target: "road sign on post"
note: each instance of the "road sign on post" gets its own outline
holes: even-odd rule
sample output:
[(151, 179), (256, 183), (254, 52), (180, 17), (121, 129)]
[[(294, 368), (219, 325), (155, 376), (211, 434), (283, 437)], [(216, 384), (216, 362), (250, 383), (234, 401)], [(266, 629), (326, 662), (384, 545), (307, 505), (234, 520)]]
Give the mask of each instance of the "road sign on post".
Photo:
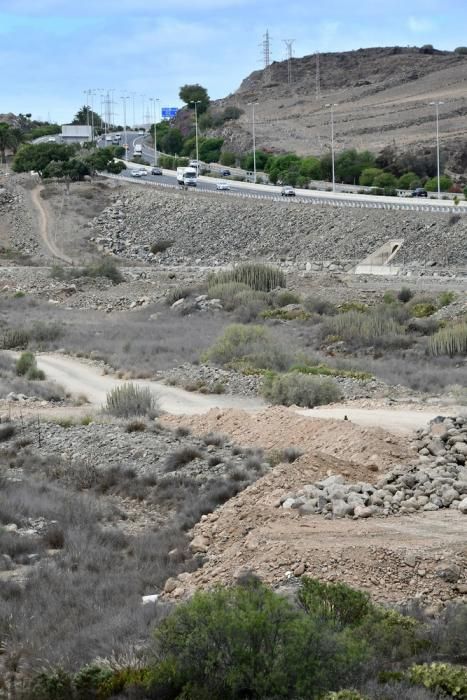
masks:
[(162, 119), (170, 119), (175, 117), (178, 111), (178, 108), (174, 107), (162, 107), (161, 109), (161, 113)]

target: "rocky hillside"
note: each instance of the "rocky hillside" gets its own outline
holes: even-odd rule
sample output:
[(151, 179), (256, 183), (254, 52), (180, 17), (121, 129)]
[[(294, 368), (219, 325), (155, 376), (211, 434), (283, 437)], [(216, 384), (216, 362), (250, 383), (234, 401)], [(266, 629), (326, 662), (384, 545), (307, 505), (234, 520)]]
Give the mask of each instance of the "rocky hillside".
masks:
[[(316, 55), (292, 59), (292, 84), (287, 83), (287, 61), (275, 62), (266, 70), (255, 71), (245, 79), (235, 93), (213, 104), (214, 111), (235, 105), (245, 111), (239, 120), (226, 122), (222, 131), (226, 149), (241, 153), (251, 148), (251, 109), (247, 103), (256, 102), (257, 147), (281, 151), (293, 151), (299, 154), (320, 154), (330, 147), (330, 115), (326, 103), (335, 103), (335, 134), (337, 150), (352, 147), (360, 149), (367, 148), (376, 152), (389, 145), (415, 150), (433, 146), (435, 137), (434, 107), (428, 103), (436, 100), (445, 101), (440, 108), (440, 135), (444, 149), (449, 154), (459, 151), (467, 136), (465, 117), (467, 112), (466, 87), (467, 56), (460, 53), (412, 47), (363, 48), (356, 51), (320, 54), (320, 97), (316, 97)], [(449, 164), (458, 173), (463, 172), (467, 161), (458, 157), (450, 159)]]
[[(289, 263), (304, 268), (307, 262), (320, 264), (324, 261), (358, 262), (389, 240), (396, 238), (405, 239), (399, 257), (394, 260), (395, 264), (447, 266), (465, 266), (467, 262), (467, 220), (466, 216), (405, 211), (391, 211), (364, 209), (340, 209), (296, 202), (277, 202), (238, 200), (234, 198), (193, 193), (138, 189), (133, 187), (113, 196), (113, 203), (92, 221), (91, 237), (101, 250), (112, 253), (123, 259), (151, 261), (167, 265), (191, 264), (222, 265), (243, 260), (255, 260)], [(162, 241), (168, 242), (164, 251), (152, 252), (150, 247)]]

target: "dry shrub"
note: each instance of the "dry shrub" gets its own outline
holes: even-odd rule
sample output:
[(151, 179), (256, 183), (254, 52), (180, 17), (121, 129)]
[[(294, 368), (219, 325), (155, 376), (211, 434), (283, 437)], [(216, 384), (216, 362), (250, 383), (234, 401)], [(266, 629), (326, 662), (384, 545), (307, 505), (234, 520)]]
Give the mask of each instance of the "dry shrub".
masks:
[(145, 387), (140, 387), (132, 383), (126, 383), (113, 389), (107, 394), (106, 403), (104, 410), (111, 415), (118, 417), (128, 418), (132, 416), (142, 416), (146, 415), (154, 417), (157, 413), (157, 401), (150, 389)]

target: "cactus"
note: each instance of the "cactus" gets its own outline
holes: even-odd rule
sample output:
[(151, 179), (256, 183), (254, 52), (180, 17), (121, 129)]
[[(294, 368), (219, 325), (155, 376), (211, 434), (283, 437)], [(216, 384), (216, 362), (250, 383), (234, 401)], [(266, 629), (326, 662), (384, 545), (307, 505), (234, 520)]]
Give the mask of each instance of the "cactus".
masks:
[(430, 338), (429, 347), (429, 353), (436, 356), (443, 355), (447, 355), (451, 357), (458, 355), (467, 355), (467, 323), (463, 322), (455, 325), (448, 326), (440, 330)]

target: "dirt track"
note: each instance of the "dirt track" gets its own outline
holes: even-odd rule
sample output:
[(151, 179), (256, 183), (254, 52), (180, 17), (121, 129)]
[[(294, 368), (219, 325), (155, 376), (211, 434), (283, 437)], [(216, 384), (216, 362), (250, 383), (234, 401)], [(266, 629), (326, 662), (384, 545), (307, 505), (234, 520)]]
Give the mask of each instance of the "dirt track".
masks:
[[(105, 399), (106, 393), (114, 387), (122, 384), (123, 380), (107, 375), (103, 375), (98, 367), (64, 355), (43, 354), (38, 356), (38, 366), (45, 371), (48, 378), (57, 382), (73, 394), (86, 396), (89, 402), (95, 406), (101, 406)], [(400, 411), (396, 408), (367, 408), (353, 409), (351, 404), (344, 404), (337, 407), (306, 409), (290, 409), (309, 417), (343, 418), (346, 414), (349, 419), (359, 425), (385, 428), (396, 433), (411, 433), (415, 428), (422, 427), (433, 418), (446, 410), (434, 407), (425, 410), (407, 409)], [(157, 382), (134, 380), (135, 384), (153, 389), (159, 400), (161, 408), (166, 412), (177, 415), (193, 415), (206, 413), (213, 408), (243, 409), (249, 413), (254, 413), (264, 408), (267, 404), (260, 398), (251, 399), (246, 397), (227, 395), (206, 395), (189, 392)], [(455, 406), (448, 410), (456, 412)]]
[(38, 186), (31, 191), (31, 200), (33, 205), (37, 208), (39, 232), (45, 247), (53, 257), (58, 259), (68, 264), (73, 264), (72, 259), (65, 255), (58, 247), (55, 241), (50, 234), (49, 222), (47, 212), (43, 202), (41, 199), (41, 192), (45, 190), (43, 186)]

